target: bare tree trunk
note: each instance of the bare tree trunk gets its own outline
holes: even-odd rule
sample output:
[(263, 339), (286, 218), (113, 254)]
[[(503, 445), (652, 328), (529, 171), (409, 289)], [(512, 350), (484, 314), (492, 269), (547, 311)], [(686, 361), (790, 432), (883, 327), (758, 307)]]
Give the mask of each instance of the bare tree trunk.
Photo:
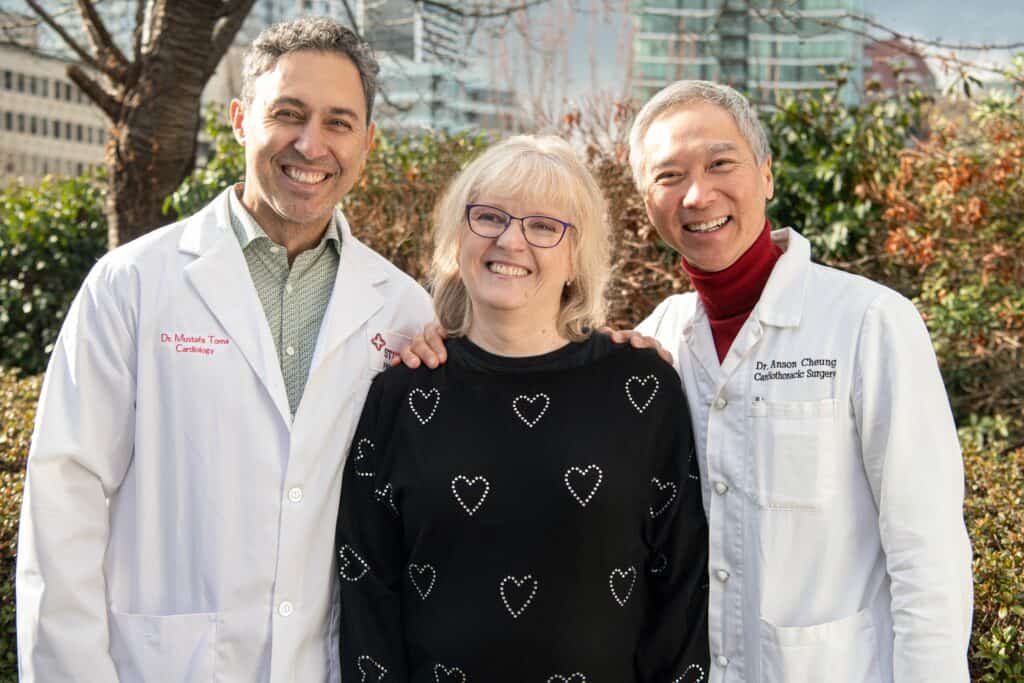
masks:
[(95, 9), (95, 0), (74, 0), (89, 40), (89, 50), (77, 41), (35, 0), (25, 2), (56, 31), (83, 63), (68, 66), (68, 75), (109, 117), (111, 134), (107, 147), (108, 193), (105, 210), (108, 221), (108, 241), (111, 249), (167, 223), (162, 211), (163, 200), (175, 190), (194, 168), (197, 134), (200, 123), (200, 97), (203, 89), (256, 0), (137, 0), (131, 60), (119, 48)]

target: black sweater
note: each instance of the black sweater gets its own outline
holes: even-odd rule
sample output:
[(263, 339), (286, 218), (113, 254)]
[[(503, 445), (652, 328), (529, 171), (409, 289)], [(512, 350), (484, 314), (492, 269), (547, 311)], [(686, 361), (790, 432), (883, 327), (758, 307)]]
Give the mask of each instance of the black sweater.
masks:
[(677, 683), (705, 681), (709, 660), (707, 636), (707, 534), (688, 412), (677, 374), (652, 352), (613, 345), (604, 335), (532, 359), (493, 356), (462, 338), (448, 342), (449, 362), (438, 370), (397, 368), (382, 373), (372, 384), (345, 469), (336, 540), (340, 575), (342, 680), (426, 683)]

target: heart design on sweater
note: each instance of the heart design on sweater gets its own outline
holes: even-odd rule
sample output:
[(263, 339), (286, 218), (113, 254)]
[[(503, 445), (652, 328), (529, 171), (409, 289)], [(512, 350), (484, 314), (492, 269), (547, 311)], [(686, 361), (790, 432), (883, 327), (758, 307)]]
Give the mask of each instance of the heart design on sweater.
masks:
[(357, 667), (361, 675), (361, 682), (369, 681), (374, 682), (382, 681), (388, 670), (382, 665), (368, 655), (360, 655), (357, 659)]
[(679, 678), (673, 679), (672, 683), (702, 683), (705, 679), (705, 673), (702, 667), (697, 664), (690, 664)]
[(533, 396), (525, 395), (519, 395), (513, 401), (513, 408), (515, 413), (529, 428), (533, 428), (540, 420), (549, 408), (550, 402), (550, 397), (544, 393), (539, 393)]
[(614, 569), (609, 576), (609, 586), (614, 599), (622, 608), (628, 600), (634, 587), (636, 578), (636, 569), (631, 566), (624, 569)]
[(452, 489), (453, 495), (460, 506), (471, 516), (475, 514), (482, 505), (490, 490), (490, 483), (482, 476), (477, 476), (471, 479), (458, 474), (452, 481)]
[(426, 564), (423, 565), (410, 563), (408, 566), (410, 580), (420, 597), (425, 600), (430, 593), (436, 580), (436, 571), (433, 566)]
[(341, 577), (346, 580), (354, 582), (359, 580), (365, 576), (369, 570), (368, 564), (349, 545), (345, 544), (340, 547), (339, 552), (339, 572)]
[(567, 469), (564, 476), (564, 481), (572, 497), (584, 508), (595, 495), (603, 480), (603, 474), (601, 468), (594, 463), (584, 468), (573, 466)]
[(430, 421), (436, 412), (439, 404), (439, 390), (435, 387), (426, 391), (416, 388), (412, 389), (409, 395), (409, 402), (411, 410), (419, 422), (423, 425)]
[(538, 581), (531, 575), (526, 575), (520, 578), (513, 576), (507, 576), (500, 582), (499, 591), (502, 602), (513, 618), (518, 618), (530, 604), (536, 595), (538, 587)]
[(637, 376), (632, 376), (626, 381), (625, 388), (627, 398), (629, 402), (639, 414), (642, 414), (652, 402), (659, 389), (659, 381), (652, 373), (642, 378)]
[(578, 672), (565, 676), (557, 674), (550, 676), (545, 683), (587, 683), (587, 679), (584, 674)]
[(438, 663), (433, 668), (436, 683), (466, 683), (467, 678), (464, 672), (459, 667), (448, 667), (442, 664)]
[(667, 510), (674, 500), (678, 492), (677, 486), (671, 482), (662, 482), (656, 478), (652, 478), (651, 482), (654, 490), (654, 496), (650, 507), (648, 512), (653, 519)]
[(390, 511), (395, 515), (400, 515), (394, 501), (394, 494), (392, 485), (390, 483), (386, 483), (381, 489), (374, 489), (373, 493), (375, 498), (381, 503), (387, 506)]
[(372, 461), (375, 450), (375, 446), (371, 440), (365, 437), (359, 439), (356, 445), (354, 460), (353, 464), (356, 475), (360, 477), (374, 477), (374, 472), (372, 469)]

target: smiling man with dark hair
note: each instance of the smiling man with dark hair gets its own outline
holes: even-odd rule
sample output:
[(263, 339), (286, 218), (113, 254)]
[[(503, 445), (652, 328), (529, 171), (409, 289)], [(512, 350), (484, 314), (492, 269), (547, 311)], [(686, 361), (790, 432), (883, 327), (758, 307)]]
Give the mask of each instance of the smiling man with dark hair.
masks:
[(429, 297), (415, 282), (354, 238), (338, 203), (356, 182), (375, 134), (371, 116), (377, 68), (367, 48), (348, 30), (327, 19), (308, 18), (272, 27), (257, 39), (247, 57), (243, 97), (230, 105), (235, 136), (245, 147), (245, 182), (227, 190), (198, 214), (110, 252), (95, 266), (70, 309), (46, 374), (30, 453), (19, 541), (17, 580), (19, 661), (22, 681), (339, 681), (335, 564), (324, 520), (336, 520), (343, 462), (371, 380), (412, 333), (434, 317)]

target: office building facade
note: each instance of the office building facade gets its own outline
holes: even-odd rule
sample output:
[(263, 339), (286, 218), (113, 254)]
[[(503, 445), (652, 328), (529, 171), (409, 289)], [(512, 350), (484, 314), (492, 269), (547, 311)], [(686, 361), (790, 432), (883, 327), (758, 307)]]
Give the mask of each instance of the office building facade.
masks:
[(746, 93), (753, 101), (763, 105), (775, 102), (784, 95), (832, 88), (840, 75), (848, 81), (841, 91), (845, 101), (854, 102), (860, 99), (863, 86), (863, 39), (844, 28), (850, 26), (849, 14), (863, 14), (863, 0), (634, 0), (632, 12), (634, 21), (632, 84), (633, 96), (643, 101), (668, 83), (680, 79), (702, 79), (726, 83)]

